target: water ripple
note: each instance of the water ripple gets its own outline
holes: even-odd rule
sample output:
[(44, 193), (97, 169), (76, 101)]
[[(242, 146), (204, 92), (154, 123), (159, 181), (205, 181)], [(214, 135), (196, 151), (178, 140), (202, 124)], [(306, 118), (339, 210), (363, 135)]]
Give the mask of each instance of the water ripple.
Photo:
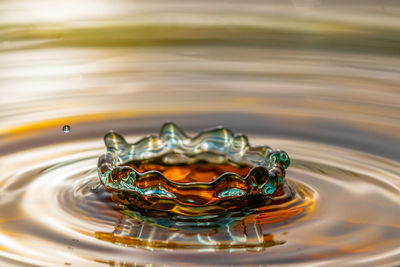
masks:
[[(79, 264), (109, 262), (161, 264), (165, 261), (186, 264), (200, 263), (202, 257), (207, 257), (209, 262), (218, 262), (218, 251), (230, 251), (229, 257), (224, 257), (224, 265), (249, 264), (247, 257), (251, 257), (252, 264), (261, 264), (268, 261), (283, 264), (297, 262), (322, 264), (327, 261), (336, 263), (375, 264), (384, 260), (389, 261), (397, 257), (399, 237), (399, 215), (390, 211), (396, 210), (400, 202), (399, 164), (353, 151), (320, 144), (288, 140), (269, 140), (271, 144), (278, 143), (289, 150), (294, 165), (288, 171), (288, 178), (296, 193), (297, 198), (280, 206), (267, 206), (253, 215), (237, 214), (222, 218), (191, 219), (187, 217), (171, 219), (146, 217), (117, 205), (99, 183), (95, 168), (97, 157), (102, 151), (101, 142), (84, 140), (70, 144), (59, 144), (8, 156), (3, 159), (10, 167), (19, 166), (19, 171), (12, 176), (1, 176), (1, 195), (7, 195), (8, 201), (2, 201), (0, 208), (11, 212), (1, 215), (3, 258), (27, 263), (33, 261), (45, 265), (58, 262), (61, 256), (66, 263)], [(266, 138), (254, 136), (255, 143), (264, 143)], [(151, 250), (167, 251), (153, 258)], [(255, 254), (250, 251), (264, 251), (268, 253)], [(23, 162), (22, 158), (29, 159), (29, 163)], [(84, 153), (78, 148), (86, 147)], [(353, 162), (347, 160), (357, 157)]]

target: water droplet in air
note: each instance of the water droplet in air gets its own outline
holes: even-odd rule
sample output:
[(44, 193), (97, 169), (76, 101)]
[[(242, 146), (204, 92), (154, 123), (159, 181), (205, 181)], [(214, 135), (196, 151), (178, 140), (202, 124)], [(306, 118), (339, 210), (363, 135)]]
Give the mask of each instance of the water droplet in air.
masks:
[(69, 133), (71, 129), (72, 128), (68, 125), (64, 125), (63, 128), (63, 132), (65, 133)]

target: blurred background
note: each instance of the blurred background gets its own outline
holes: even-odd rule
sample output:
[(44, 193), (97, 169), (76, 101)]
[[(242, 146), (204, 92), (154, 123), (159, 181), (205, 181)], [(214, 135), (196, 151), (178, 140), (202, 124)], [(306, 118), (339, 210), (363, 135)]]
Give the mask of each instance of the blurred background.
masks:
[[(326, 1), (322, 0), (262, 1), (106, 1), (81, 0), (77, 1), (4, 1), (0, 1), (0, 133), (3, 137), (18, 133), (33, 134), (45, 128), (99, 121), (133, 118), (140, 119), (141, 126), (159, 125), (166, 119), (174, 120), (183, 127), (203, 128), (222, 124), (244, 133), (249, 127), (263, 134), (319, 140), (400, 159), (400, 149), (391, 150), (393, 142), (399, 141), (400, 97), (399, 91), (400, 43), (400, 5), (398, 1)], [(99, 135), (112, 128), (121, 128), (111, 124), (100, 124)], [(148, 117), (158, 117), (157, 122), (148, 123)], [(123, 128), (134, 122), (128, 120)]]
[[(394, 266), (399, 263), (400, 129), (400, 0), (225, 0), (211, 1), (149, 0), (145, 1), (127, 0), (0, 0), (0, 265), (9, 266), (29, 264), (40, 266), (70, 265), (79, 266), (105, 265), (114, 266), (133, 266), (137, 264), (208, 265), (296, 264), (310, 266), (311, 261), (326, 266)], [(202, 129), (223, 125), (238, 133), (249, 134), (251, 144), (267, 144), (287, 151), (293, 162), (286, 176), (300, 188), (309, 188), (310, 197), (301, 200), (313, 207), (311, 212), (299, 211), (303, 219), (272, 226), (254, 219), (249, 227), (260, 229), (279, 244), (259, 253), (243, 251), (227, 255), (213, 251), (184, 253), (180, 251), (154, 253), (148, 248), (138, 250), (95, 239), (95, 232), (110, 233), (116, 228), (137, 223), (117, 210), (104, 192), (100, 195), (96, 166), (98, 156), (105, 152), (102, 137), (112, 129), (134, 141), (147, 134), (155, 134), (165, 120), (172, 120), (191, 135)], [(143, 244), (142, 230), (128, 233)], [(63, 125), (70, 125), (71, 132), (63, 133)], [(144, 238), (151, 241), (152, 232)]]

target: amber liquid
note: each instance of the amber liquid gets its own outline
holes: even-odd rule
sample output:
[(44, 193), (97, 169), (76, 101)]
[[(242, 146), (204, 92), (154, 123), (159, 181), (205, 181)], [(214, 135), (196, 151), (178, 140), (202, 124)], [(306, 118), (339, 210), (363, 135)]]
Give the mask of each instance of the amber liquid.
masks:
[(134, 168), (139, 172), (142, 173), (150, 171), (159, 171), (167, 178), (172, 181), (182, 183), (200, 182), (205, 183), (212, 182), (223, 174), (228, 172), (237, 174), (243, 177), (247, 176), (252, 168), (251, 165), (231, 163), (218, 164), (207, 162), (197, 162), (190, 164), (182, 164), (176, 165), (166, 164), (159, 158), (140, 161), (133, 161), (125, 164)]

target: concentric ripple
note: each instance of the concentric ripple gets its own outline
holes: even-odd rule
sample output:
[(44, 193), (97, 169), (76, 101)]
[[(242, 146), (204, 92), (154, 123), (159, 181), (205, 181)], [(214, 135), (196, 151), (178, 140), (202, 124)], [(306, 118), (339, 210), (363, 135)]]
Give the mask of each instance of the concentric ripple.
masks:
[[(222, 253), (231, 252), (223, 257), (222, 265), (262, 264), (266, 262), (284, 264), (296, 262), (326, 264), (354, 263), (360, 265), (371, 265), (398, 258), (400, 237), (399, 232), (399, 214), (391, 212), (397, 209), (400, 202), (399, 173), (399, 164), (380, 158), (345, 149), (313, 143), (290, 140), (274, 140), (251, 136), (255, 143), (272, 143), (286, 148), (293, 160), (293, 166), (287, 173), (288, 180), (296, 192), (296, 198), (281, 205), (267, 206), (255, 214), (233, 213), (223, 217), (213, 216), (201, 218), (179, 217), (172, 219), (140, 214), (123, 208), (112, 201), (99, 183), (96, 172), (97, 157), (103, 150), (101, 140), (83, 140), (66, 144), (58, 144), (2, 157), (2, 162), (10, 167), (1, 177), (1, 195), (9, 197), (1, 199), (1, 209), (10, 212), (1, 216), (1, 256), (11, 264), (26, 263), (44, 266), (60, 264), (60, 258), (67, 264), (77, 265), (128, 264), (141, 264), (150, 263), (161, 266), (166, 260), (172, 265), (201, 264), (204, 257), (210, 262), (219, 262)], [(153, 257), (152, 250), (158, 250), (157, 257)]]

